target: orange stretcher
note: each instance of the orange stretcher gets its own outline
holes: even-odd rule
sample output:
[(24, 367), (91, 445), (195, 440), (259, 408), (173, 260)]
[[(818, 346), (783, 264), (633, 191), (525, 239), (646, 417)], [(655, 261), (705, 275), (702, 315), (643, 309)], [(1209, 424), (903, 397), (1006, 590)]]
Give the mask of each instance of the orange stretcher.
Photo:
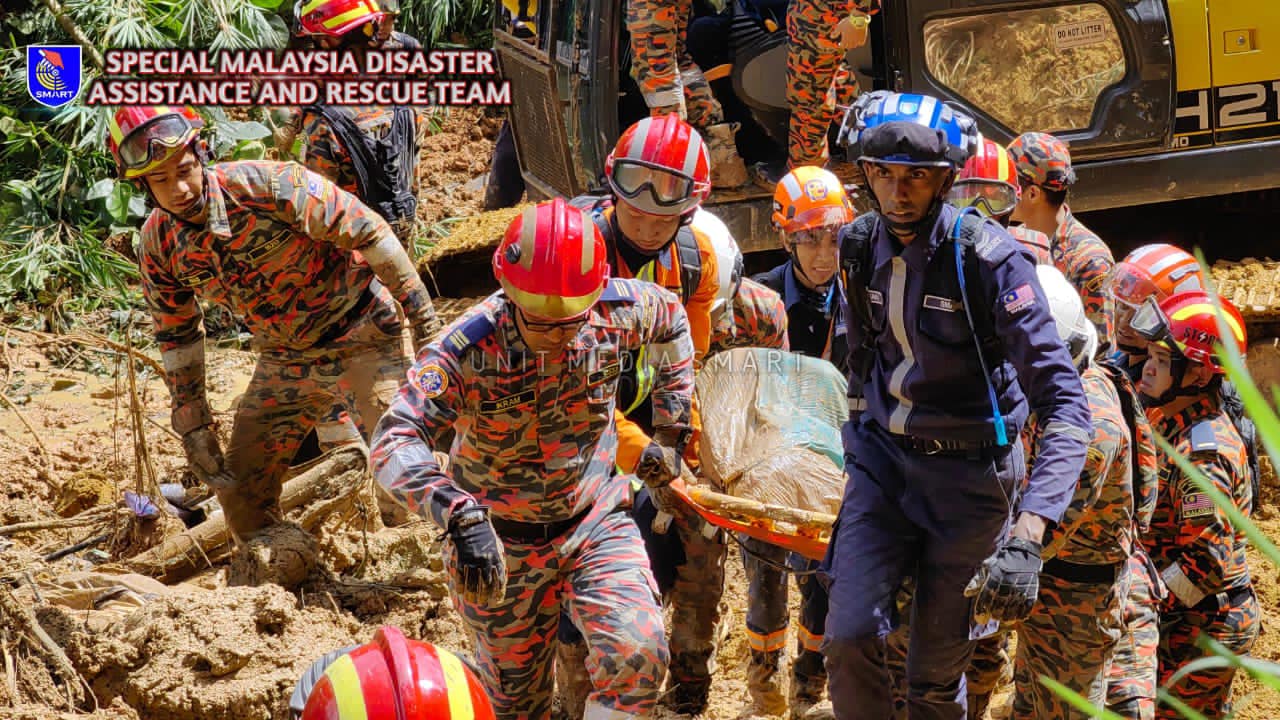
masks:
[(700, 485), (688, 483), (682, 478), (678, 478), (670, 485), (673, 491), (708, 523), (729, 531), (737, 532), (800, 554), (808, 558), (821, 561), (825, 555), (835, 517), (831, 515), (758, 502), (713, 491)]

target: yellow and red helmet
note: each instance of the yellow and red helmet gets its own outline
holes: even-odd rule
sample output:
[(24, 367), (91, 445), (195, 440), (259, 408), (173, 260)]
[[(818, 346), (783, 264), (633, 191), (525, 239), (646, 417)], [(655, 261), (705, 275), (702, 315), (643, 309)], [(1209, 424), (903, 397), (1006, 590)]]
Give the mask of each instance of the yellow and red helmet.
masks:
[(1021, 198), (1021, 188), (1018, 182), (1015, 165), (1008, 150), (990, 139), (984, 138), (979, 144), (976, 153), (966, 161), (947, 197), (948, 202), (957, 207), (963, 208), (972, 206), (988, 217), (1000, 217), (1012, 212)]
[(1194, 257), (1180, 248), (1167, 244), (1149, 244), (1136, 249), (1115, 266), (1109, 278), (1110, 289), (1117, 299), (1136, 307), (1153, 295), (1159, 301), (1178, 293), (1205, 288), (1205, 283), (1202, 269)]
[(353, 650), (330, 663), (308, 697), (300, 720), (494, 720), (494, 709), (478, 678), (456, 655), (428, 643), (407, 639), (396, 627), (384, 626), (378, 630), (372, 641)]
[(772, 221), (775, 227), (788, 235), (823, 227), (838, 227), (852, 222), (856, 214), (840, 180), (831, 172), (817, 166), (802, 166), (794, 169), (781, 178), (774, 192)]
[(375, 0), (300, 0), (294, 8), (301, 34), (339, 37), (359, 27), (364, 26), (366, 35), (373, 37), (378, 23), (385, 15)]
[(528, 208), (511, 222), (493, 257), (493, 272), (507, 296), (516, 306), (529, 315), (548, 320), (570, 320), (585, 315), (602, 294), (610, 273), (605, 242), (596, 224), (585, 211), (569, 204), (561, 197)]
[(1158, 301), (1153, 295), (1147, 299), (1131, 321), (1133, 329), (1151, 342), (1175, 351), (1188, 359), (1211, 367), (1218, 372), (1224, 371), (1219, 355), (1219, 346), (1233, 345), (1241, 355), (1247, 351), (1247, 338), (1244, 320), (1237, 308), (1222, 296), (1215, 297), (1219, 306), (1215, 308), (1215, 298), (1203, 289), (1181, 292)]
[(186, 148), (197, 136), (204, 124), (202, 118), (189, 106), (126, 106), (118, 108), (108, 122), (108, 147), (116, 162), (119, 175), (128, 179), (136, 178), (152, 170)]

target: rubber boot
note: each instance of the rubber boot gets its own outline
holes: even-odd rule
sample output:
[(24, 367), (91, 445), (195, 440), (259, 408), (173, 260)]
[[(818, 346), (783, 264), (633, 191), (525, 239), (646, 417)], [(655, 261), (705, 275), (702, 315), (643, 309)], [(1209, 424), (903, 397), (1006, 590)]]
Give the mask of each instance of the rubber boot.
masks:
[(736, 188), (746, 184), (749, 180), (747, 169), (737, 149), (735, 138), (738, 127), (738, 123), (722, 123), (707, 127), (704, 131), (711, 163), (711, 185), (716, 188)]
[(673, 656), (670, 665), (669, 685), (671, 690), (668, 696), (667, 705), (675, 712), (684, 715), (700, 715), (706, 710), (711, 681), (710, 677), (694, 676), (694, 673), (682, 672), (682, 669), (692, 667), (708, 667), (708, 659), (701, 653), (685, 653)]
[(584, 715), (584, 710), (587, 698), (593, 689), (593, 685), (585, 664), (588, 653), (588, 648), (585, 642), (558, 642), (556, 661), (556, 679), (563, 708), (568, 720), (580, 720)]
[(786, 710), (787, 705), (780, 682), (781, 678), (779, 670), (782, 660), (782, 651), (765, 652), (753, 650), (750, 654), (747, 676), (750, 699), (740, 715), (741, 720), (755, 717), (774, 716), (782, 716)]
[[(834, 714), (831, 702), (824, 697), (827, 683), (825, 673), (821, 671), (821, 656), (814, 653), (803, 653), (797, 661), (793, 674), (790, 690), (790, 720), (834, 720)], [(805, 672), (801, 665), (814, 665), (816, 660), (818, 672)]]

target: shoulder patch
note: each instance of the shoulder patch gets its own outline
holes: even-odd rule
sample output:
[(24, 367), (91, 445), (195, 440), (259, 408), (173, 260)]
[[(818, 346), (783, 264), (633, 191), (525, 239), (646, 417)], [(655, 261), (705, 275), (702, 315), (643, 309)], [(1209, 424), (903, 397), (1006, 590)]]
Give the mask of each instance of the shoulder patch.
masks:
[(1194, 453), (1205, 452), (1216, 452), (1219, 446), (1214, 428), (1210, 420), (1202, 420), (1191, 427), (1188, 436), (1190, 444), (1190, 452)]
[(421, 392), (427, 399), (433, 399), (443, 394), (448, 388), (449, 383), (448, 376), (444, 368), (434, 362), (421, 366), (414, 365), (408, 372), (408, 382)]
[(1211, 516), (1214, 512), (1214, 506), (1212, 500), (1208, 494), (1200, 492), (1184, 494), (1181, 498), (1181, 515), (1182, 519), (1189, 519), (1199, 517)]
[(1000, 295), (1000, 301), (1006, 313), (1013, 316), (1033, 306), (1036, 302), (1035, 292), (1029, 283), (1024, 283), (1017, 287)]
[(483, 313), (479, 313), (451, 331), (441, 340), (443, 348), (455, 356), (459, 356), (468, 348), (491, 334), (495, 327), (489, 316)]
[(327, 183), (318, 175), (310, 170), (306, 172), (307, 189), (308, 195), (318, 200), (324, 200), (327, 194)]
[(605, 302), (612, 302), (633, 303), (638, 301), (639, 297), (636, 287), (628, 280), (617, 278), (611, 278), (599, 299)]
[(974, 253), (982, 260), (993, 266), (1002, 263), (1016, 251), (1016, 241), (1007, 232), (991, 223), (983, 221), (980, 227), (975, 229), (971, 238)]

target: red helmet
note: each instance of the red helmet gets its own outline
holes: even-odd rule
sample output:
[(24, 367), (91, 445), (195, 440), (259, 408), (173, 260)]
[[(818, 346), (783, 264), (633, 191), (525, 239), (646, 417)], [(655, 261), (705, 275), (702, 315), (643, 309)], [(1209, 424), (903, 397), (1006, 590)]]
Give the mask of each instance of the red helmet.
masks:
[(528, 314), (547, 319), (567, 320), (583, 316), (599, 298), (610, 274), (605, 242), (597, 226), (585, 211), (570, 205), (561, 197), (528, 208), (511, 222), (493, 257), (494, 274), (509, 299)]
[[(1132, 328), (1151, 342), (1176, 351), (1190, 360), (1209, 366), (1219, 372), (1223, 370), (1216, 346), (1223, 346), (1229, 340), (1242, 355), (1248, 349), (1245, 323), (1238, 309), (1224, 298), (1217, 296), (1221, 311), (1214, 307), (1214, 297), (1201, 288), (1176, 294), (1159, 301), (1150, 296), (1131, 321)], [(1225, 330), (1219, 326), (1219, 319), (1225, 326)]]
[(478, 678), (458, 657), (447, 651), (427, 643), (408, 639), (395, 627), (385, 626), (378, 630), (372, 641), (355, 649), (330, 663), (308, 697), (300, 720), (494, 720), (494, 710)]
[(295, 15), (298, 21), (301, 35), (324, 35), (334, 37), (339, 37), (356, 28), (363, 26), (366, 34), (372, 39), (378, 23), (384, 16), (375, 0), (299, 0), (295, 7)]
[(1110, 289), (1117, 299), (1136, 307), (1153, 295), (1159, 301), (1177, 293), (1204, 288), (1205, 284), (1202, 270), (1194, 257), (1178, 247), (1167, 244), (1149, 244), (1136, 249), (1115, 266), (1109, 279)]
[(948, 202), (960, 208), (973, 206), (989, 217), (999, 217), (1011, 212), (1022, 197), (1012, 157), (1004, 147), (989, 139), (983, 138), (975, 154), (966, 161), (948, 195)]
[(162, 106), (123, 106), (115, 112), (108, 124), (108, 147), (116, 162), (119, 175), (128, 179), (136, 178), (152, 170), (188, 146), (204, 125), (202, 118), (189, 106)]
[(674, 114), (641, 119), (622, 134), (614, 150), (606, 160), (605, 171), (612, 191), (620, 200), (645, 213), (664, 216), (681, 215), (692, 211), (710, 195), (710, 156), (702, 137), (687, 123)]

